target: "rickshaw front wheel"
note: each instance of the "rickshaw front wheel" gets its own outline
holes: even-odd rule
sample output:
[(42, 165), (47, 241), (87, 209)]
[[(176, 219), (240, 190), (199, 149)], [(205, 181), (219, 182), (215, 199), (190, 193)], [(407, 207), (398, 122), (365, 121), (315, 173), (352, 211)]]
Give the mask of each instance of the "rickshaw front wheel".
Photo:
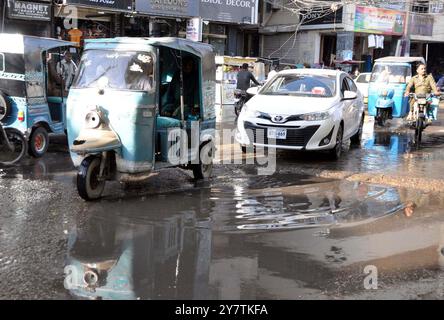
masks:
[(105, 186), (105, 180), (100, 179), (100, 170), (101, 158), (94, 156), (89, 156), (83, 160), (79, 168), (77, 176), (77, 186), (80, 197), (87, 201), (95, 200), (101, 197)]
[(193, 171), (193, 175), (196, 180), (202, 180), (210, 178), (212, 172), (213, 164), (213, 160), (215, 152), (215, 147), (213, 142), (209, 142), (201, 146), (199, 156), (199, 164), (193, 164), (192, 167)]
[(46, 152), (48, 148), (49, 144), (49, 136), (47, 130), (43, 127), (38, 127), (34, 129), (33, 129), (32, 133), (29, 139), (29, 144), (28, 151), (29, 155), (33, 157), (38, 158), (42, 157)]

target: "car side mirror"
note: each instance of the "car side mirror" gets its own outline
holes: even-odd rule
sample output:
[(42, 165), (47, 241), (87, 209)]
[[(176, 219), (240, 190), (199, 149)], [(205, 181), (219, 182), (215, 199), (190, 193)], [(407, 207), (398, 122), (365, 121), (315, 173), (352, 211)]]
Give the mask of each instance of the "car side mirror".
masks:
[(344, 96), (342, 100), (353, 100), (357, 98), (357, 93), (352, 91), (345, 91), (344, 94)]
[(260, 88), (261, 87), (249, 87), (251, 88), (247, 89), (246, 93), (247, 91), (247, 95), (248, 94), (252, 96), (257, 95)]

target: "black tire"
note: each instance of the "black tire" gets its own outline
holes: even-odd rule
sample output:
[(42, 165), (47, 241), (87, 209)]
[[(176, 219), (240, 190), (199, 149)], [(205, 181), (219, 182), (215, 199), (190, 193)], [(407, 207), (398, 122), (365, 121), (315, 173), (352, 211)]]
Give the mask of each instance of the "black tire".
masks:
[(363, 113), (360, 123), (358, 131), (351, 137), (351, 144), (356, 145), (360, 145), (362, 138), (364, 122), (365, 115)]
[(386, 118), (386, 114), (385, 110), (378, 108), (377, 112), (376, 121), (379, 126), (383, 127), (385, 124)]
[(99, 178), (101, 158), (94, 156), (89, 156), (83, 160), (79, 168), (77, 176), (77, 186), (78, 192), (81, 198), (88, 201), (99, 199), (102, 195), (105, 185), (105, 180), (100, 181)]
[(7, 96), (7, 95), (0, 91), (0, 121), (1, 121), (10, 115), (11, 110), (11, 106), (10, 101)]
[(7, 136), (9, 140), (14, 146), (14, 151), (9, 150), (5, 145), (1, 144), (0, 147), (0, 165), (7, 166), (12, 165), (20, 161), (24, 157), (27, 152), (27, 146), (28, 148), (27, 142), (23, 134), (19, 131), (15, 129), (11, 128), (7, 128), (5, 131)]
[(28, 146), (28, 151), (29, 155), (33, 157), (38, 158), (42, 157), (46, 152), (48, 148), (49, 144), (49, 136), (47, 130), (43, 127), (35, 127), (37, 128), (33, 129), (32, 133), (29, 139)]
[(234, 107), (234, 111), (236, 116), (240, 116), (238, 115), (240, 114), (242, 107), (243, 106), (238, 103), (235, 103)]
[(209, 142), (204, 144), (200, 147), (199, 154), (199, 164), (192, 165), (193, 175), (196, 180), (208, 180), (211, 176), (213, 165), (213, 160), (215, 152), (215, 147), (213, 142)]
[(416, 121), (415, 136), (416, 147), (419, 148), (421, 143), (422, 138), (423, 124), (424, 126), (423, 120), (420, 116)]
[(342, 152), (343, 136), (343, 129), (342, 125), (340, 125), (337, 132), (336, 139), (336, 143), (334, 148), (329, 151), (329, 155), (332, 160), (338, 160), (341, 156)]

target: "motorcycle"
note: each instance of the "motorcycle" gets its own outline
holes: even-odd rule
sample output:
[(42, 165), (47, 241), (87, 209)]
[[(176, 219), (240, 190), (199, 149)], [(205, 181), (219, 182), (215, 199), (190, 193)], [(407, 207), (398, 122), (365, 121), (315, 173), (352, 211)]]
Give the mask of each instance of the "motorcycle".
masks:
[(429, 124), (427, 120), (436, 120), (436, 115), (437, 109), (435, 99), (438, 97), (433, 94), (420, 94), (410, 93), (409, 96), (415, 100), (412, 112), (407, 119), (410, 123), (411, 127), (415, 130), (415, 138), (416, 146), (419, 148), (422, 138), (422, 132)]
[(240, 113), (244, 104), (248, 101), (248, 95), (246, 91), (238, 89), (235, 89), (234, 92), (234, 97), (235, 105), (234, 103), (235, 109), (235, 113), (237, 117)]
[(26, 139), (22, 133), (18, 130), (13, 128), (4, 128), (0, 122), (0, 165), (6, 166), (14, 164), (20, 161), (24, 156), (27, 152), (27, 147), (28, 145)]

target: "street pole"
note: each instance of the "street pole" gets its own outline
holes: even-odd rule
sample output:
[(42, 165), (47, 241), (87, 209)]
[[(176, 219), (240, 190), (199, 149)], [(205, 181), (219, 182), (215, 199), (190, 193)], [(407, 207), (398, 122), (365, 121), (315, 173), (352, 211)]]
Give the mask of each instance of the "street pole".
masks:
[(409, 58), (410, 54), (410, 10), (412, 3), (412, 1), (411, 0), (407, 0), (406, 2), (406, 6), (405, 10), (406, 14), (406, 19), (404, 31), (403, 36), (404, 48), (405, 46), (404, 52), (404, 56)]

